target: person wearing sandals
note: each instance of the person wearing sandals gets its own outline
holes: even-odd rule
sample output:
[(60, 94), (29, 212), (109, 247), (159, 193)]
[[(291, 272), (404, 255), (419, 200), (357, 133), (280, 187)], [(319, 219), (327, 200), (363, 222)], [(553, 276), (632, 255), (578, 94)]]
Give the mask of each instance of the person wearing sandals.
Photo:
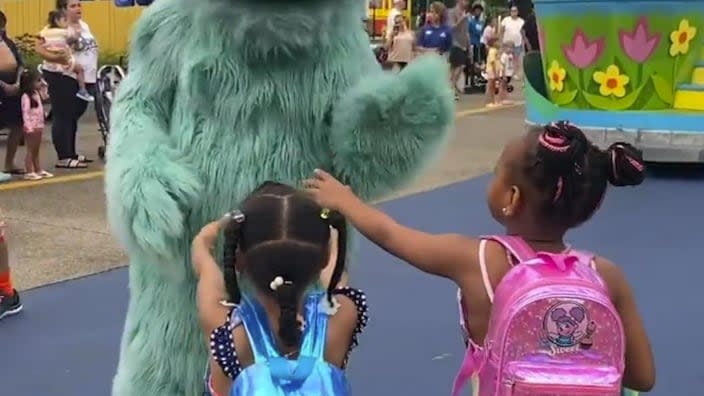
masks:
[(28, 70), (21, 78), (20, 90), (22, 94), (21, 99), (21, 103), (26, 150), (25, 165), (26, 173), (23, 179), (33, 181), (54, 177), (54, 175), (41, 168), (39, 155), (45, 123), (45, 116), (41, 97), (39, 92), (42, 86), (42, 82), (38, 72), (34, 70)]
[[(55, 168), (73, 169), (86, 168), (91, 160), (76, 152), (76, 136), (78, 128), (78, 121), (87, 108), (88, 102), (76, 97), (79, 87), (76, 74), (67, 70), (55, 71), (51, 70), (51, 63), (61, 63), (69, 54), (60, 51), (56, 52), (47, 50), (41, 41), (38, 41), (35, 50), (46, 61), (42, 66), (44, 78), (48, 84), (50, 96), (52, 100), (52, 139), (58, 158)], [(81, 18), (81, 5), (80, 0), (56, 0), (56, 9), (64, 12), (68, 21), (68, 28), (77, 39), (72, 49), (76, 62), (83, 68), (86, 90), (94, 97), (97, 72), (97, 43), (88, 26)]]
[(13, 175), (23, 174), (24, 170), (14, 165), (16, 153), (22, 137), (22, 120), (19, 91), (19, 78), (24, 70), (22, 58), (15, 43), (8, 37), (6, 31), (7, 19), (4, 13), (0, 12), (0, 129), (8, 128), (8, 133), (4, 167), (4, 172), (0, 172), (0, 182), (10, 181)]

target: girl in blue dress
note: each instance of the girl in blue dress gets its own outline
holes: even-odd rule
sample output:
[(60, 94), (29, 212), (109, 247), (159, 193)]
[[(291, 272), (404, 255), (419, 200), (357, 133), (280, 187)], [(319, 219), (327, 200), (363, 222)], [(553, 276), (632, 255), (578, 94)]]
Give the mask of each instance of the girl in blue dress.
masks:
[[(366, 297), (362, 291), (339, 284), (344, 272), (346, 242), (345, 221), (340, 215), (324, 210), (302, 193), (288, 186), (268, 181), (246, 199), (239, 210), (230, 213), (220, 220), (206, 225), (193, 241), (192, 249), (194, 270), (198, 277), (197, 302), (200, 320), (211, 355), (208, 366), (204, 396), (248, 395), (348, 395), (349, 389), (344, 372), (350, 352), (357, 344), (357, 337), (367, 324)], [(224, 257), (221, 270), (211, 253), (221, 229), (224, 229)], [(299, 366), (289, 373), (281, 374), (277, 367), (287, 368), (295, 362)], [(328, 279), (323, 270), (330, 265), (334, 267)], [(284, 376), (287, 387), (276, 378)], [(332, 237), (334, 229), (338, 233), (337, 241)], [(330, 284), (321, 284), (321, 277)]]

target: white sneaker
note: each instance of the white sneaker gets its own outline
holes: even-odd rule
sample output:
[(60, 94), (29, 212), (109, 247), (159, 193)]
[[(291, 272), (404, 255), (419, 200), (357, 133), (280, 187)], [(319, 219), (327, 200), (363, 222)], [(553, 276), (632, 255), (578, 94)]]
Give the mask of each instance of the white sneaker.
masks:
[(92, 102), (94, 101), (94, 97), (87, 92), (85, 91), (78, 91), (76, 94), (76, 96), (83, 100), (87, 102)]

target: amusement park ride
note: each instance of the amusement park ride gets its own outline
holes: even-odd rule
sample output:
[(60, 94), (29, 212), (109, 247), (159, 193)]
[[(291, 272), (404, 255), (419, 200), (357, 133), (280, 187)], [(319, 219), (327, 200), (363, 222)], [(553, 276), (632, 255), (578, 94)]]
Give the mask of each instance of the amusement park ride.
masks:
[[(526, 77), (525, 92), (527, 125), (536, 125), (562, 119), (569, 120), (580, 127), (599, 145), (606, 146), (615, 141), (629, 141), (643, 150), (645, 159), (652, 162), (704, 163), (704, 0), (533, 0), (538, 23), (541, 52), (528, 53), (524, 59)], [(392, 4), (392, 0), (382, 0), (370, 3), (367, 16), (373, 23), (373, 31), (382, 33)], [(114, 0), (117, 6), (149, 5), (151, 0)], [(531, 11), (531, 0), (520, 0), (515, 2), (523, 14)], [(412, 0), (407, 0), (405, 13), (410, 18)]]

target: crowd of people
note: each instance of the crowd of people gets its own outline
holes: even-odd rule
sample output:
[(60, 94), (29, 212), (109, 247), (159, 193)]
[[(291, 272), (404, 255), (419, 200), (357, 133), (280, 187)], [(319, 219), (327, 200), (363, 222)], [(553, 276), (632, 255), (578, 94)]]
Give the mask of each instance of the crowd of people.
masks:
[[(0, 171), (0, 182), (12, 180), (16, 175), (30, 182), (53, 177), (42, 162), (40, 152), (45, 126), (45, 113), (43, 105), (50, 97), (52, 106), (52, 125), (51, 138), (57, 157), (54, 168), (73, 169), (85, 169), (92, 160), (78, 153), (76, 146), (78, 122), (93, 99), (97, 74), (98, 52), (96, 40), (86, 22), (81, 19), (81, 0), (57, 0), (55, 9), (49, 13), (46, 26), (40, 33), (35, 50), (44, 60), (40, 70), (25, 67), (22, 56), (16, 44), (7, 34), (7, 17), (0, 11), (0, 128), (6, 129), (8, 133), (4, 165), (4, 171)], [(22, 311), (22, 305), (19, 295), (13, 285), (10, 271), (5, 222), (0, 227), (0, 319)], [(23, 166), (17, 166), (15, 157), (22, 142), (24, 142), (25, 154)]]
[(389, 14), (384, 35), (385, 62), (389, 64), (393, 70), (401, 70), (418, 55), (431, 52), (446, 56), (451, 69), (450, 84), (458, 100), (462, 92), (459, 84), (464, 74), (464, 85), (468, 86), (480, 77), (486, 87), (487, 106), (491, 107), (508, 103), (507, 95), (513, 91), (512, 80), (521, 80), (523, 74), (522, 67), (523, 57), (526, 51), (539, 50), (537, 27), (534, 14), (530, 14), (526, 21), (520, 17), (518, 9), (515, 5), (510, 5), (508, 15), (487, 16), (483, 5), (480, 1), (469, 5), (466, 0), (458, 0), (455, 6), (448, 10), (442, 1), (431, 3), (416, 33), (411, 29), (408, 20), (402, 13), (406, 6), (404, 0), (394, 0), (394, 7)]
[[(4, 169), (0, 169), (0, 182), (12, 180), (16, 176), (32, 181), (53, 177), (39, 162), (39, 146), (45, 126), (43, 103), (51, 100), (51, 139), (58, 159), (53, 167), (70, 170), (87, 168), (92, 160), (77, 152), (76, 145), (78, 122), (94, 99), (98, 60), (97, 42), (86, 22), (82, 20), (80, 0), (57, 0), (55, 9), (48, 14), (46, 26), (37, 34), (38, 39), (34, 49), (43, 60), (39, 71), (25, 67), (22, 55), (13, 41), (6, 33), (8, 20), (0, 11), (0, 30), (2, 37), (0, 44), (0, 128), (6, 129), (8, 133)], [(22, 141), (26, 149), (24, 166), (18, 166), (15, 158)]]

